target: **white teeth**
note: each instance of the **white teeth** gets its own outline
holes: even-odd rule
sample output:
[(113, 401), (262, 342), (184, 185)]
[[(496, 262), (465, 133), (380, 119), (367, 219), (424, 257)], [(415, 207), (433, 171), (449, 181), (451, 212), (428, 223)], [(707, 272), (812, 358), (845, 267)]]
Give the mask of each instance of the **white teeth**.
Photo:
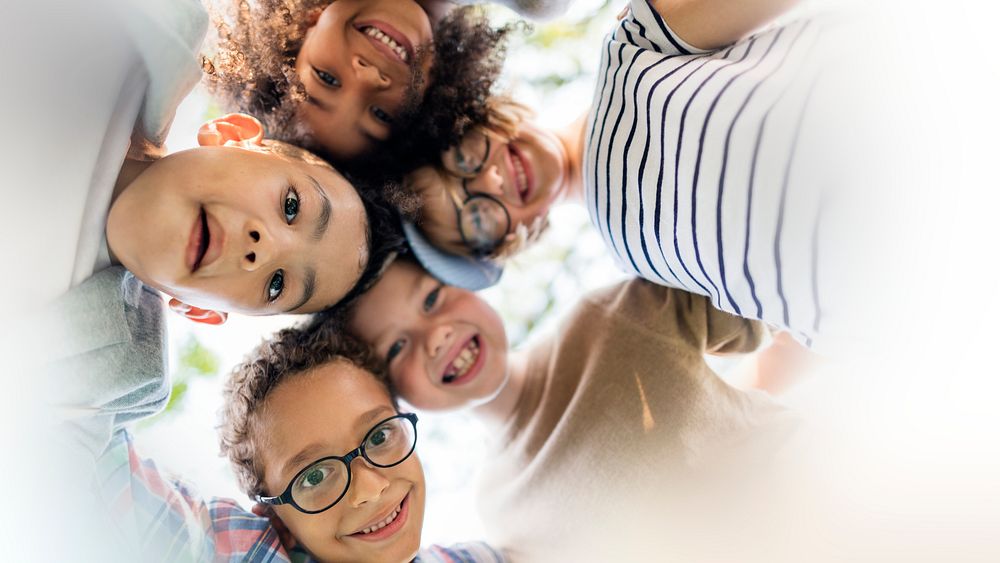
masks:
[(380, 529), (384, 527), (393, 522), (401, 511), (401, 506), (397, 506), (390, 515), (383, 520), (368, 528), (361, 530), (362, 533), (367, 534), (371, 533)]
[(525, 192), (527, 188), (527, 177), (523, 165), (523, 163), (518, 155), (512, 154), (512, 159), (513, 167), (518, 185), (519, 194)]
[(478, 358), (480, 350), (477, 339), (473, 338), (454, 360), (446, 374), (445, 379), (446, 383), (465, 375), (468, 371), (475, 363)]
[(405, 48), (399, 44), (389, 36), (374, 27), (369, 26), (364, 29), (365, 34), (381, 42), (391, 48), (404, 62), (408, 62), (408, 54)]

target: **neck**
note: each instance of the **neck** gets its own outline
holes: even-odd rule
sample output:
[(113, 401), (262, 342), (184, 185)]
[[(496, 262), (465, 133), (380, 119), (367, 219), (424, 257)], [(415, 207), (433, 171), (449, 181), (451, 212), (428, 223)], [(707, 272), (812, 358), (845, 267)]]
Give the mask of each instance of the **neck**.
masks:
[(496, 429), (507, 423), (514, 415), (522, 393), (527, 372), (527, 355), (522, 353), (511, 353), (508, 357), (508, 367), (509, 371), (507, 380), (505, 384), (493, 399), (476, 407), (472, 410), (473, 414), (483, 421), (490, 429)]
[(586, 112), (564, 128), (554, 131), (555, 136), (559, 140), (565, 155), (566, 168), (564, 171), (562, 191), (562, 199), (569, 201), (583, 201), (583, 188), (582, 167), (584, 140), (584, 132), (588, 114)]

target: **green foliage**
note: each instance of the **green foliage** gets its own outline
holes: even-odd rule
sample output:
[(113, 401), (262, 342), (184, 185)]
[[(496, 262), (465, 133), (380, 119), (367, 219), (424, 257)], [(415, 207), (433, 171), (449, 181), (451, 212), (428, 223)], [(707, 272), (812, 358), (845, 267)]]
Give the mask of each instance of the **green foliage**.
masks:
[(141, 422), (141, 426), (145, 427), (153, 424), (160, 419), (183, 411), (186, 397), (191, 383), (194, 379), (212, 377), (219, 373), (220, 361), (218, 355), (200, 342), (194, 334), (189, 334), (187, 340), (178, 351), (178, 361), (172, 377), (172, 384), (170, 397), (164, 411)]

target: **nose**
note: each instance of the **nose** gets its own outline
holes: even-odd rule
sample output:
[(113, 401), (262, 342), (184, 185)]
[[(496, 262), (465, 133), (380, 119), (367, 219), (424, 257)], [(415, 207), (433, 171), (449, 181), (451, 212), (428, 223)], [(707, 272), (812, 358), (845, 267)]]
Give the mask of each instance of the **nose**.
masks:
[(370, 88), (380, 90), (389, 88), (392, 83), (391, 78), (382, 72), (380, 68), (369, 62), (359, 55), (355, 55), (352, 59), (352, 66), (356, 77), (359, 82)]
[(369, 502), (376, 501), (390, 484), (389, 480), (382, 474), (381, 469), (372, 466), (364, 457), (359, 456), (352, 461), (352, 482), (349, 490), (350, 502), (353, 507), (357, 508)]
[(439, 354), (447, 351), (448, 345), (452, 343), (454, 336), (454, 329), (449, 323), (442, 323), (432, 328), (425, 343), (428, 355), (432, 358), (437, 358)]
[(248, 223), (244, 228), (243, 240), (244, 244), (243, 255), (240, 260), (241, 268), (247, 272), (251, 272), (266, 266), (273, 259), (275, 252), (275, 242), (273, 238), (264, 228), (262, 224), (254, 223)]
[(504, 187), (505, 181), (498, 165), (488, 165), (473, 179), (467, 183), (467, 188), (469, 192), (483, 193), (499, 197), (505, 196)]

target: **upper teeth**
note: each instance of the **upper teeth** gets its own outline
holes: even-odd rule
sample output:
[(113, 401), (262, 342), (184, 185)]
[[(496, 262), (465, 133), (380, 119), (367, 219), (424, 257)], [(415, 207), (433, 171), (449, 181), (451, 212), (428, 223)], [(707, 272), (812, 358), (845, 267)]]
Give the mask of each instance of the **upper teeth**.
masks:
[(391, 523), (395, 520), (399, 513), (401, 509), (401, 505), (395, 508), (385, 519), (377, 523), (370, 527), (363, 529), (361, 533), (367, 534), (371, 533), (380, 529)]
[(518, 185), (518, 191), (523, 194), (526, 190), (527, 184), (527, 177), (523, 165), (523, 163), (518, 155), (511, 153), (512, 158), (511, 158)]
[(405, 48), (399, 44), (389, 36), (373, 26), (369, 26), (364, 29), (365, 34), (385, 44), (397, 54), (403, 62), (408, 62), (408, 54)]
[(451, 364), (444, 378), (444, 383), (449, 383), (455, 379), (465, 375), (475, 362), (479, 356), (480, 349), (477, 338), (473, 338)]

